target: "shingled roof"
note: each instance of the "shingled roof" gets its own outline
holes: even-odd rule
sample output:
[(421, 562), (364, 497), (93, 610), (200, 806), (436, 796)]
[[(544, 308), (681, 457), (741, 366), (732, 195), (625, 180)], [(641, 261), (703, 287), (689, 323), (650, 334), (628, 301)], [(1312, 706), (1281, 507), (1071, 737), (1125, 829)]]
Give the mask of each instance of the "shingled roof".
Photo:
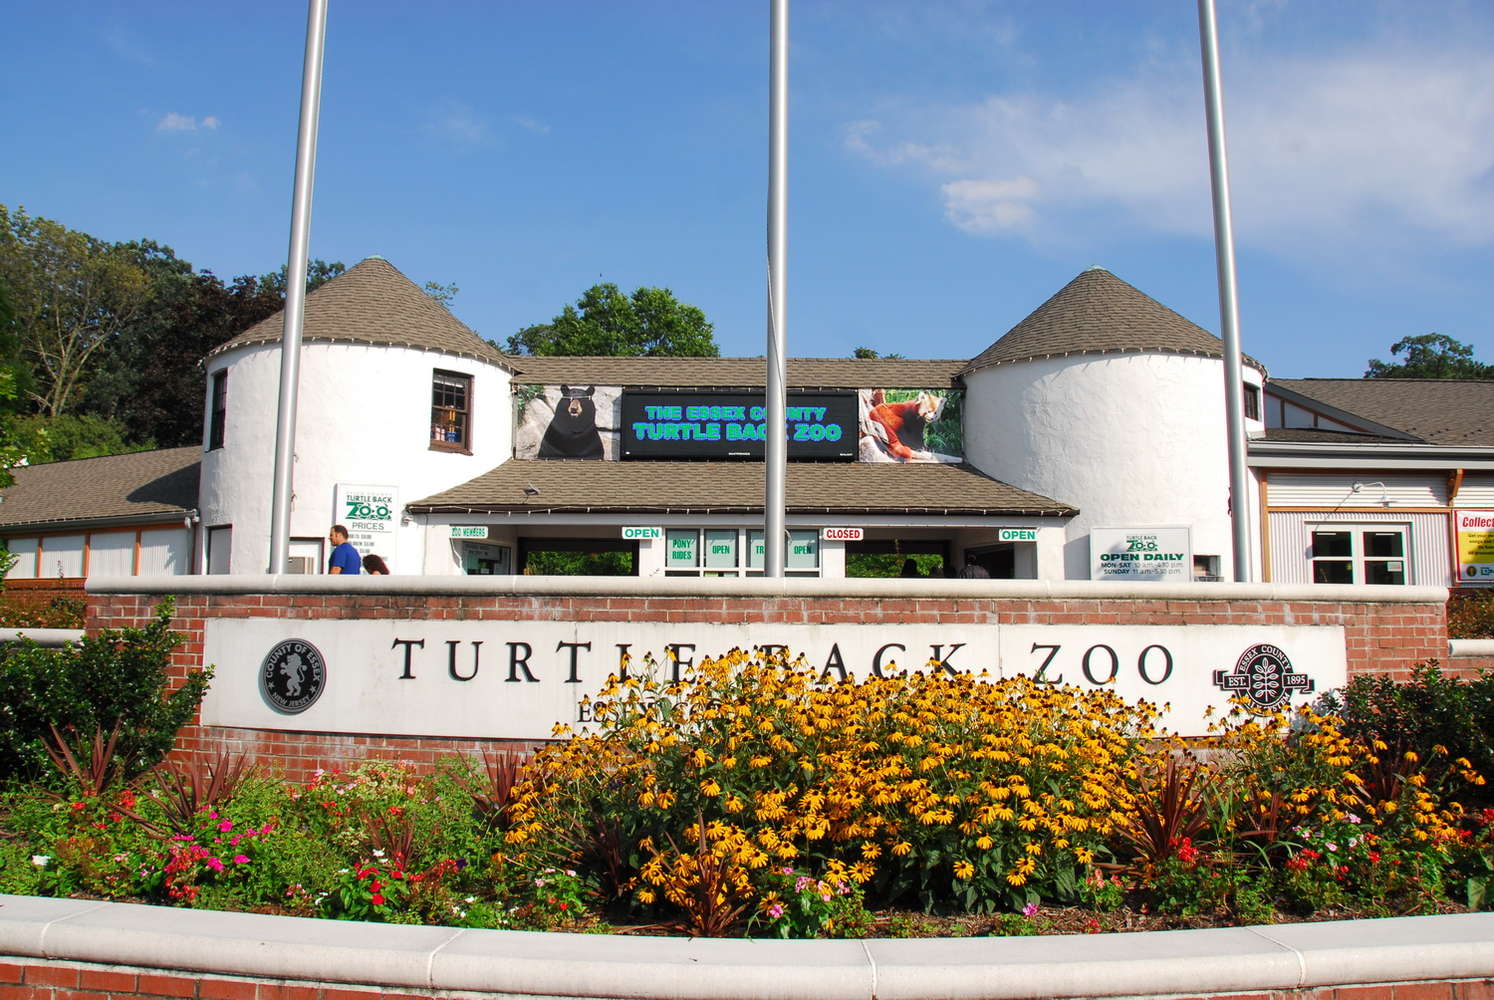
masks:
[[(762, 512), (765, 491), (765, 464), (758, 462), (621, 462), (574, 460), (511, 460), (462, 485), (407, 505), (414, 513), (606, 513), (689, 514)], [(823, 513), (1068, 516), (1079, 513), (1073, 506), (1014, 487), (990, 478), (968, 466), (930, 464), (842, 463), (791, 463), (786, 476), (786, 507), (790, 513)]]
[[(962, 375), (996, 365), (1077, 354), (1160, 353), (1223, 358), (1223, 341), (1102, 268), (1094, 267), (1082, 272), (962, 369)], [(1263, 364), (1246, 356), (1243, 361), (1265, 373)]]
[[(505, 357), (381, 257), (369, 257), (344, 273), (324, 283), (306, 296), (302, 342), (327, 342), (412, 347), (506, 365)], [(209, 352), (208, 357), (242, 346), (281, 343), (285, 319), (283, 309)]]
[(1428, 444), (1446, 446), (1494, 447), (1494, 380), (1382, 379), (1272, 379), (1271, 385), (1280, 386), (1366, 420), (1410, 434)]
[[(516, 381), (545, 385), (566, 384), (623, 386), (635, 388), (753, 388), (765, 385), (766, 363), (762, 357), (641, 357), (507, 356), (508, 364), (517, 370)], [(961, 360), (867, 359), (845, 358), (792, 358), (787, 361), (787, 386), (794, 389), (949, 388), (956, 386), (958, 373), (966, 364)]]
[(12, 535), (17, 527), (65, 526), (70, 523), (120, 521), (156, 522), (178, 517), (197, 506), (201, 446), (187, 447), (42, 464), (14, 469), (15, 485), (4, 491), (0, 509), (0, 529)]

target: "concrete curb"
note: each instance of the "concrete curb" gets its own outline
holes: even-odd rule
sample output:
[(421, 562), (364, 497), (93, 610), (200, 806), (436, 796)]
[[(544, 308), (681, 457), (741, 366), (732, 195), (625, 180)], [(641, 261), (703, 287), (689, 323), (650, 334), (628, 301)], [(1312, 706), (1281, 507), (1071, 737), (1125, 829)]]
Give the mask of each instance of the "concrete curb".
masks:
[(1355, 984), (1494, 978), (1494, 913), (1145, 933), (1017, 938), (833, 941), (651, 938), (395, 926), (87, 901), (0, 895), (0, 955), (264, 978), (573, 998), (841, 1000), (910, 1000), (1149, 995), (1257, 992)]
[(891, 579), (646, 578), (646, 593), (640, 589), (644, 582), (636, 577), (451, 576), (199, 575), (162, 577), (90, 577), (85, 586), (88, 594), (289, 594), (452, 595), (674, 597), (700, 595), (811, 597), (841, 596), (885, 599), (951, 598), (1127, 600), (1276, 600), (1321, 603), (1446, 603), (1446, 587), (1227, 583), (1146, 584), (1090, 581)]

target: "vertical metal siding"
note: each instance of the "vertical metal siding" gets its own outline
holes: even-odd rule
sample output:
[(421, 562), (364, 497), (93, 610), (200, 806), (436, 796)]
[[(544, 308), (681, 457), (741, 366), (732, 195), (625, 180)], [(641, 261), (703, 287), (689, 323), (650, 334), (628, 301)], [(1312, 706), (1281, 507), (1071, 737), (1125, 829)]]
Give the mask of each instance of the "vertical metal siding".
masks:
[[(1354, 510), (1324, 514), (1280, 512), (1270, 514), (1272, 581), (1279, 583), (1311, 583), (1311, 533), (1313, 525), (1331, 523), (1374, 525), (1383, 524), (1408, 527), (1409, 569), (1408, 583), (1412, 585), (1447, 586), (1451, 583), (1450, 555), (1448, 545), (1448, 517), (1442, 514), (1381, 512)], [(1278, 503), (1273, 478), (1271, 498), (1273, 504)]]

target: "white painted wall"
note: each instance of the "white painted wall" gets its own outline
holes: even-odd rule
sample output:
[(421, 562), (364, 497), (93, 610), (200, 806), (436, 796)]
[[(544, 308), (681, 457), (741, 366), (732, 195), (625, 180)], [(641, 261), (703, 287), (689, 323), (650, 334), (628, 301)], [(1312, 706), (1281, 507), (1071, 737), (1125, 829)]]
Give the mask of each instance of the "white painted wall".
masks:
[[(1231, 527), (1227, 512), (1229, 479), (1221, 360), (1178, 355), (1132, 354), (1035, 360), (984, 368), (966, 377), (965, 442), (967, 460), (1001, 481), (1077, 506), (1082, 513), (1066, 525), (1062, 566), (1064, 579), (1088, 579), (1090, 570), (1088, 533), (1095, 526), (1134, 527), (1185, 524), (1191, 527), (1194, 553), (1220, 555), (1224, 578), (1233, 577)], [(1257, 504), (1253, 499), (1248, 517), (1256, 560), (1259, 550)], [(1260, 372), (1246, 366), (1246, 383), (1260, 385)], [(1261, 421), (1247, 421), (1247, 434), (1264, 431)]]
[[(337, 483), (399, 483), (401, 506), (466, 481), (509, 459), (512, 453), (512, 408), (509, 373), (498, 367), (476, 360), (411, 348), (315, 343), (303, 345), (290, 530), (292, 536), (319, 537), (338, 519), (333, 500)], [(210, 387), (215, 372), (228, 368), (225, 446), (203, 455), (200, 498), (201, 521), (208, 525), (232, 525), (231, 573), (263, 573), (268, 563), (280, 358), (279, 346), (251, 346), (211, 359), (204, 383)], [(436, 368), (473, 376), (472, 456), (430, 449), (432, 373)], [(401, 527), (391, 568), (396, 574), (428, 571), (423, 526), (412, 523)]]

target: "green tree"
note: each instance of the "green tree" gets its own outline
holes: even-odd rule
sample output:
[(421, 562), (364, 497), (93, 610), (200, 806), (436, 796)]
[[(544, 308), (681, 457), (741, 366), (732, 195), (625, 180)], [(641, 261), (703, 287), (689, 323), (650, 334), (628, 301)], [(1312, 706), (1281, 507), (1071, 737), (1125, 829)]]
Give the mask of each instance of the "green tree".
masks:
[(67, 413), (51, 418), (36, 413), (14, 418), (15, 431), (29, 461), (39, 463), (106, 456), (153, 449), (156, 445), (152, 439), (132, 439), (123, 423), (84, 413)]
[(445, 308), (450, 311), (456, 297), (460, 290), (456, 283), (440, 283), (433, 281), (426, 281), (423, 286), (423, 290), (434, 300)]
[[(112, 341), (98, 359), (98, 372), (83, 407), (89, 414), (122, 425), (129, 443), (152, 441), (164, 448), (200, 442), (203, 431), (204, 382), (201, 361), (210, 350), (284, 308), (284, 267), (272, 274), (238, 276), (226, 284), (210, 271), (196, 272), (191, 264), (176, 257), (172, 249), (147, 239), (122, 245), (150, 277), (151, 295), (148, 304)], [(312, 260), (308, 267), (308, 292), (345, 270), (341, 263)]]
[(904, 355), (897, 353), (892, 353), (884, 355), (880, 354), (876, 349), (864, 346), (859, 346), (853, 349), (852, 357), (856, 359), (876, 359), (880, 358), (891, 359), (903, 359)]
[(1481, 379), (1494, 378), (1494, 364), (1486, 364), (1473, 359), (1473, 348), (1445, 335), (1436, 332), (1403, 338), (1390, 347), (1393, 357), (1405, 353), (1405, 359), (1397, 364), (1371, 359), (1365, 378)]
[(121, 249), (59, 223), (0, 205), (0, 275), (8, 284), (25, 357), (31, 366), (34, 383), (27, 393), (41, 413), (54, 417), (66, 412), (80, 397), (93, 355), (133, 319), (149, 298), (149, 279), (145, 272)]
[(613, 283), (600, 283), (586, 290), (574, 306), (568, 305), (548, 323), (528, 327), (508, 338), (506, 349), (509, 354), (592, 356), (719, 356), (713, 333), (713, 326), (698, 307), (679, 302), (668, 288), (639, 287), (628, 297)]

